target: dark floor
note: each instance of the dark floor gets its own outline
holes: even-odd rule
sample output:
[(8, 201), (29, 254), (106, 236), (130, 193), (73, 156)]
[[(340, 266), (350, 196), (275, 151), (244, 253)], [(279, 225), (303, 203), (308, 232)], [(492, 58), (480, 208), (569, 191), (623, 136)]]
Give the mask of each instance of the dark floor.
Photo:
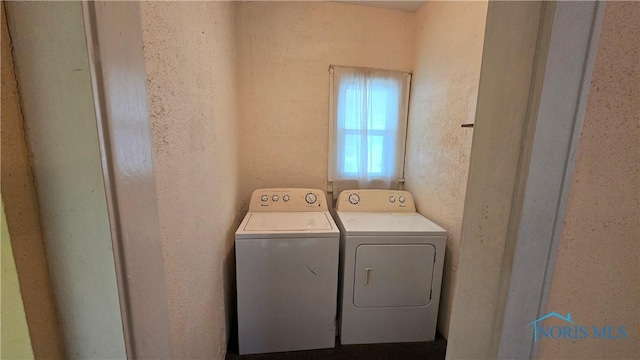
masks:
[(430, 342), (405, 343), (383, 344), (351, 345), (340, 345), (339, 339), (336, 339), (336, 347), (331, 349), (310, 350), (264, 354), (248, 355), (242, 356), (238, 355), (237, 345), (230, 344), (229, 351), (225, 360), (321, 360), (328, 359), (371, 360), (379, 359), (390, 360), (405, 360), (418, 359), (422, 360), (435, 359), (445, 359), (447, 341), (438, 333), (435, 340)]

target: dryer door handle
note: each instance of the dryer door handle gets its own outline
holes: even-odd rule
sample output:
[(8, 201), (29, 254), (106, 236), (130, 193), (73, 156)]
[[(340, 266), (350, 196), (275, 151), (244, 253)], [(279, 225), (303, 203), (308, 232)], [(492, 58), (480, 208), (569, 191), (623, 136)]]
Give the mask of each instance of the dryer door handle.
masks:
[(365, 268), (365, 286), (371, 286), (372, 284), (372, 268)]

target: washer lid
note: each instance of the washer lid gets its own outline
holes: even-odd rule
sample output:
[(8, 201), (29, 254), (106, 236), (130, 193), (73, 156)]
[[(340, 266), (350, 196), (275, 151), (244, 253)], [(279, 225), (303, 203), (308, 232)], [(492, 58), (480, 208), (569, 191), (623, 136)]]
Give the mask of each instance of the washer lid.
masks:
[(446, 230), (421, 215), (417, 213), (387, 213), (365, 212), (346, 212), (338, 211), (337, 214), (347, 235), (446, 235)]
[(236, 233), (236, 237), (255, 238), (269, 236), (277, 236), (298, 235), (303, 234), (317, 236), (334, 236), (340, 232), (331, 218), (328, 212), (249, 212), (241, 224)]

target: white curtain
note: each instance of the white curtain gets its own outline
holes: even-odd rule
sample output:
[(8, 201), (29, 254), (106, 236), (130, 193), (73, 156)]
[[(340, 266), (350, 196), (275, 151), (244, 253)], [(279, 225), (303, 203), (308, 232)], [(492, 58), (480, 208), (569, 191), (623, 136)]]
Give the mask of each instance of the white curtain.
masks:
[(334, 198), (342, 190), (358, 188), (370, 188), (397, 189), (402, 175), (403, 168), (408, 100), (408, 86), (410, 79), (410, 74), (406, 72), (351, 67), (333, 66), (332, 71), (332, 125), (331, 148), (333, 152), (330, 161), (330, 177)]

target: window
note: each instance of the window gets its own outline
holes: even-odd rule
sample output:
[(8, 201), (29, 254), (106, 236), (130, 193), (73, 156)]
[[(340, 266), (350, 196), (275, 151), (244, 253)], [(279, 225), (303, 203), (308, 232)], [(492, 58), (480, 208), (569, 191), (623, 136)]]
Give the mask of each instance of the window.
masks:
[(402, 178), (407, 116), (410, 73), (406, 72), (336, 66), (331, 66), (331, 115), (329, 173), (330, 191), (336, 196), (342, 190), (356, 188), (397, 188)]

